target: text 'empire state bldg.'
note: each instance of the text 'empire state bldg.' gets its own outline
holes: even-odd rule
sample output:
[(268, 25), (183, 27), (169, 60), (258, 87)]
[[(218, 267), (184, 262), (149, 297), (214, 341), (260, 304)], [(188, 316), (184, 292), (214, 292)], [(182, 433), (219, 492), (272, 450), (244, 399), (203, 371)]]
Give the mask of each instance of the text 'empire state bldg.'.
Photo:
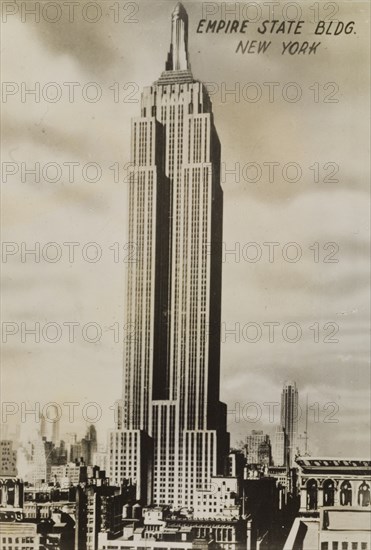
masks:
[(141, 100), (141, 116), (132, 120), (132, 171), (129, 183), (129, 241), (136, 244), (136, 262), (129, 264), (126, 307), (127, 325), (135, 327), (135, 335), (126, 344), (124, 363), (123, 398), (117, 429), (110, 433), (110, 477), (117, 484), (124, 478), (133, 479), (137, 484), (137, 495), (143, 502), (192, 507), (196, 490), (209, 488), (211, 477), (223, 473), (230, 440), (226, 430), (226, 406), (219, 401), (220, 358), (221, 276), (222, 216), (223, 196), (220, 184), (220, 143), (214, 126), (211, 102), (203, 84), (193, 78), (188, 57), (188, 16), (183, 6), (178, 4), (172, 14), (171, 43), (165, 70), (152, 86), (144, 89)]

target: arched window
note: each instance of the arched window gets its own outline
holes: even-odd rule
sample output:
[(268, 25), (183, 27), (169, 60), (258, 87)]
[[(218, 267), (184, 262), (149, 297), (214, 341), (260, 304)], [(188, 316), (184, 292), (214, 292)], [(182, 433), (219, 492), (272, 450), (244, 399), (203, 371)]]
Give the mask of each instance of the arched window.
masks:
[(310, 510), (315, 510), (317, 509), (318, 499), (318, 485), (316, 480), (314, 479), (310, 479), (307, 483), (307, 509)]
[(9, 479), (6, 481), (7, 489), (7, 504), (11, 506), (14, 506), (15, 498), (15, 480), (11, 479)]
[(368, 483), (364, 482), (360, 485), (358, 492), (358, 505), (363, 506), (369, 506), (370, 504), (370, 487)]
[(323, 486), (323, 505), (326, 506), (334, 506), (335, 494), (335, 484), (333, 480), (329, 479), (328, 479), (324, 481)]
[(352, 487), (350, 482), (349, 481), (345, 481), (341, 484), (340, 491), (340, 504), (343, 506), (349, 505), (350, 507), (352, 504)]

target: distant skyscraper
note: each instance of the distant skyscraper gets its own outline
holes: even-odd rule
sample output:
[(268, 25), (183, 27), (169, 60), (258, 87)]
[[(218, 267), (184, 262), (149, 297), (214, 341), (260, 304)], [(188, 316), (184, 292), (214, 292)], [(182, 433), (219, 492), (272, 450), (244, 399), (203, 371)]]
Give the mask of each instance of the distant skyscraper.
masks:
[(287, 466), (292, 467), (293, 465), (296, 451), (298, 428), (298, 393), (295, 382), (288, 381), (283, 387), (281, 399), (281, 424), (285, 431), (286, 437), (286, 450), (285, 455), (287, 458)]
[(81, 450), (80, 454), (86, 465), (93, 465), (93, 456), (97, 450), (97, 436), (96, 429), (94, 425), (90, 425), (87, 430), (85, 437), (80, 441)]
[(17, 464), (18, 476), (24, 481), (33, 484), (37, 484), (46, 483), (48, 480), (47, 463), (47, 459), (45, 446), (45, 442), (40, 436), (33, 441), (19, 447), (17, 451)]
[(287, 451), (286, 435), (284, 430), (281, 426), (277, 426), (274, 437), (274, 442), (272, 454), (273, 462), (274, 466), (283, 466), (287, 465), (286, 451)]
[(297, 441), (297, 451), (299, 456), (310, 456), (310, 452), (308, 446), (308, 437), (306, 433), (302, 433), (298, 434)]
[(178, 506), (193, 506), (194, 492), (209, 485), (211, 476), (224, 472), (230, 442), (226, 430), (226, 408), (219, 400), (220, 357), (221, 273), (222, 220), (223, 196), (220, 184), (220, 144), (214, 124), (210, 98), (202, 83), (194, 79), (190, 67), (188, 49), (188, 16), (182, 4), (178, 4), (172, 14), (171, 43), (165, 70), (157, 81), (142, 93), (141, 116), (132, 121), (132, 171), (129, 183), (129, 240), (136, 245), (136, 261), (129, 264), (126, 303), (127, 326), (135, 327), (134, 336), (127, 342), (124, 362), (123, 409), (119, 419), (119, 429), (110, 434), (110, 476), (114, 483), (125, 477), (135, 479), (143, 495), (146, 485), (148, 489), (146, 499), (158, 504), (166, 503)]
[(270, 440), (269, 435), (264, 434), (262, 430), (252, 430), (251, 434), (246, 437), (245, 452), (247, 464), (269, 464), (270, 460)]
[(41, 414), (40, 419), (40, 433), (41, 437), (46, 439), (46, 441), (50, 441), (56, 445), (60, 444), (60, 427), (59, 412), (57, 406), (50, 404), (48, 407), (48, 411), (47, 416)]
[(262, 465), (270, 466), (272, 462), (272, 453), (271, 444), (269, 436), (267, 436), (266, 440), (261, 443), (260, 444), (258, 450), (258, 462), (261, 466)]

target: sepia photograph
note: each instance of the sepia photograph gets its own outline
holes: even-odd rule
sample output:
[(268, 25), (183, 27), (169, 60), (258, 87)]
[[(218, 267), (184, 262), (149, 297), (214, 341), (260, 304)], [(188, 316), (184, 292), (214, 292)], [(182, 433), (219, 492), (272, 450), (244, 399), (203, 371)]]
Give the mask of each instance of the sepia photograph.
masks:
[(1, 0), (1, 280), (0, 550), (371, 550), (370, 212), (370, 5), (364, 1), (264, 0), (251, 1), (97, 0)]

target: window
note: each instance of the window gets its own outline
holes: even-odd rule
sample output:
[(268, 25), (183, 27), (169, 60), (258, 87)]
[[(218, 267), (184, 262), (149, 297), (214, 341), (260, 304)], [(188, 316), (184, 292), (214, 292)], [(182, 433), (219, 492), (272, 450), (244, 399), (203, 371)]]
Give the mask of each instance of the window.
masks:
[(318, 485), (316, 480), (314, 479), (309, 479), (306, 486), (307, 490), (307, 510), (316, 510), (317, 508), (318, 494)]
[(323, 486), (323, 496), (324, 506), (334, 506), (335, 494), (335, 484), (333, 480), (329, 479), (324, 481)]
[(369, 506), (371, 501), (370, 487), (368, 483), (364, 482), (363, 482), (359, 488), (358, 493), (358, 505), (365, 507), (365, 506)]
[(321, 550), (328, 550), (328, 542), (322, 542), (321, 545)]
[(349, 481), (345, 481), (341, 484), (340, 493), (340, 504), (343, 506), (352, 505), (352, 486), (350, 482)]

